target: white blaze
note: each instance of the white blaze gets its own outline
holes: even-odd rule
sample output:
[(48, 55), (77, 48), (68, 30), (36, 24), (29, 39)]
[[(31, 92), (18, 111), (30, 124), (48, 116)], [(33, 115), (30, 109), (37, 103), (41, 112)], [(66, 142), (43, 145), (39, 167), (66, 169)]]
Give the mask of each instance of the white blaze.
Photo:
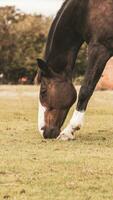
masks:
[(43, 130), (42, 129), (45, 125), (45, 114), (46, 108), (41, 105), (40, 101), (39, 99), (39, 104), (38, 117), (38, 128), (40, 132), (40, 133), (43, 137)]

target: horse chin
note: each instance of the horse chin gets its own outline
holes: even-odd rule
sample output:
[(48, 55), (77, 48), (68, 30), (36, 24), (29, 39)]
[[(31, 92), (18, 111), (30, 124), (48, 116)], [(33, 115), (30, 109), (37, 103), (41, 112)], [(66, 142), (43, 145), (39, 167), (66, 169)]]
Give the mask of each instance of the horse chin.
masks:
[(47, 128), (46, 127), (44, 128), (43, 137), (46, 139), (56, 139), (60, 134), (60, 129), (59, 129), (55, 127)]

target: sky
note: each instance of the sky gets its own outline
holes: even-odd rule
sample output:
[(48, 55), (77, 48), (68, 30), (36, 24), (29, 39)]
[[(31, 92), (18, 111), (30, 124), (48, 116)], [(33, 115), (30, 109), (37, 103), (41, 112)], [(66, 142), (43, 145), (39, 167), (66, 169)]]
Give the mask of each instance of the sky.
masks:
[(52, 15), (54, 16), (60, 7), (63, 1), (64, 0), (0, 0), (0, 6), (13, 5), (17, 8), (18, 8), (24, 12), (34, 14), (34, 13), (37, 14), (43, 14), (47, 16)]

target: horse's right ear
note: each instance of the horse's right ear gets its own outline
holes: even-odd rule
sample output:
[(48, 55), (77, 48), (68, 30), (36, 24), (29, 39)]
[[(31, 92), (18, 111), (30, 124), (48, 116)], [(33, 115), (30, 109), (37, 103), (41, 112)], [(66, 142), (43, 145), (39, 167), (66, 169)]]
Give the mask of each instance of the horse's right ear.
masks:
[(39, 69), (43, 72), (48, 72), (48, 67), (45, 61), (41, 59), (38, 58), (37, 61)]

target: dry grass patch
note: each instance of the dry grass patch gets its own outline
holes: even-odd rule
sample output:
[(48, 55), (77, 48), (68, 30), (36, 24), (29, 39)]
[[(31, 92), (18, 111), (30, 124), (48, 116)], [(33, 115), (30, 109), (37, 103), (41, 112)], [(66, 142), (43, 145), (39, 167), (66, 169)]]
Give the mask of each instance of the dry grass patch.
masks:
[[(68, 200), (112, 200), (113, 198), (113, 92), (107, 91), (95, 92), (90, 102), (86, 116), (84, 128), (80, 131), (76, 133), (76, 141), (67, 142), (51, 140), (46, 141), (42, 139), (36, 130), (37, 128), (37, 88), (33, 86), (0, 86), (0, 200), (4, 199), (13, 200)], [(66, 121), (68, 121), (71, 115), (72, 109)]]

